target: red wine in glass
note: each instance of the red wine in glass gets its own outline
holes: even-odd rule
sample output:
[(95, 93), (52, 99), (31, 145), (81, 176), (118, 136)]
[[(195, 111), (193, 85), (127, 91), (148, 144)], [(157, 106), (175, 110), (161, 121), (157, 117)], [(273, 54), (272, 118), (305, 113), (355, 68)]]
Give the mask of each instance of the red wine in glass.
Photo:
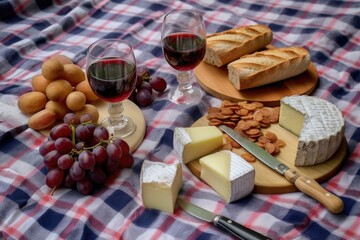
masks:
[(136, 81), (136, 61), (132, 46), (127, 41), (119, 39), (100, 39), (91, 44), (87, 49), (86, 60), (86, 68), (87, 78), (92, 89), (99, 98), (108, 102), (109, 102), (108, 117), (102, 120), (101, 125), (107, 128), (109, 132), (116, 137), (123, 138), (129, 136), (135, 132), (136, 128), (136, 123), (130, 117), (123, 114), (124, 110), (123, 101), (129, 97), (135, 87)]
[(197, 103), (201, 100), (203, 93), (194, 80), (192, 70), (199, 64), (200, 64), (205, 54), (206, 48), (206, 34), (204, 22), (201, 13), (193, 10), (175, 10), (165, 15), (162, 28), (161, 40), (164, 56), (169, 65), (177, 71), (177, 78), (178, 84), (176, 88), (170, 88), (169, 94), (169, 98), (173, 103), (188, 105)]
[(97, 95), (104, 100), (110, 102), (117, 102), (122, 101), (128, 98), (131, 94), (133, 90), (136, 83), (136, 68), (133, 63), (128, 62), (122, 59), (111, 58), (107, 59), (106, 58), (93, 63), (88, 67), (87, 74), (89, 82), (96, 95)]
[(202, 60), (205, 54), (205, 46), (206, 42), (205, 39), (195, 34), (189, 33), (176, 33), (166, 36), (163, 40), (163, 49), (165, 58), (170, 65), (175, 69), (179, 71), (188, 71), (194, 69)]

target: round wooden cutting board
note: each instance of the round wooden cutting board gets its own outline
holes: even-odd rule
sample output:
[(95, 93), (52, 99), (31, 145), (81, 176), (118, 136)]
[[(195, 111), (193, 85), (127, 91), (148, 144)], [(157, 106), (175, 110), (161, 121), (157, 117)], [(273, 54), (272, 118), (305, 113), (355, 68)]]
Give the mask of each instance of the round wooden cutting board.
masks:
[[(124, 102), (123, 100), (124, 110), (124, 115), (128, 116), (132, 118), (136, 124), (136, 131), (131, 135), (127, 137), (123, 138), (129, 145), (130, 149), (131, 153), (132, 152), (139, 146), (143, 139), (146, 131), (146, 122), (143, 114), (140, 108), (135, 104), (129, 100), (125, 100)], [(91, 104), (97, 107), (97, 108), (99, 112), (99, 118), (98, 122), (101, 123), (104, 118), (108, 117), (108, 103), (101, 100), (99, 100)], [(50, 129), (40, 131), (45, 135), (49, 135)]]
[[(143, 114), (140, 108), (130, 100), (126, 100), (124, 101), (123, 102), (124, 110), (123, 114), (133, 119), (133, 120), (136, 124), (136, 129), (134, 133), (127, 137), (123, 138), (129, 145), (130, 147), (130, 151), (132, 152), (139, 146), (143, 139), (145, 135), (146, 129), (146, 122)], [(95, 105), (99, 111), (100, 116), (99, 117), (99, 123), (101, 123), (104, 118), (108, 117), (108, 103), (107, 103), (103, 101), (99, 101), (95, 103)]]
[[(345, 137), (343, 140), (338, 150), (330, 159), (323, 163), (311, 166), (303, 167), (298, 167), (294, 166), (294, 159), (295, 159), (298, 141), (298, 137), (278, 125), (280, 124), (273, 124), (268, 128), (262, 131), (270, 131), (276, 134), (278, 137), (286, 142), (286, 146), (282, 148), (280, 154), (276, 156), (277, 159), (288, 166), (302, 174), (313, 178), (320, 183), (324, 182), (331, 178), (338, 172), (346, 158), (347, 152), (347, 143)], [(298, 189), (283, 176), (274, 171), (258, 160), (250, 163), (255, 169), (255, 183), (254, 192), (267, 194), (284, 193), (299, 191)], [(201, 166), (198, 160), (194, 160), (187, 164), (187, 165), (190, 170), (196, 177), (200, 178)], [(203, 126), (208, 126), (208, 121), (205, 115), (192, 125), (192, 127)], [(241, 149), (237, 149), (233, 151), (239, 155), (245, 150)]]
[(316, 88), (318, 81), (318, 77), (316, 69), (313, 63), (310, 63), (308, 70), (297, 76), (285, 80), (255, 88), (237, 91), (228, 78), (228, 72), (226, 67), (218, 67), (207, 64), (203, 60), (194, 70), (195, 75), (200, 86), (208, 93), (220, 99), (233, 101), (235, 102), (245, 100), (262, 102), (268, 106), (280, 106), (280, 99), (286, 96), (309, 94)]

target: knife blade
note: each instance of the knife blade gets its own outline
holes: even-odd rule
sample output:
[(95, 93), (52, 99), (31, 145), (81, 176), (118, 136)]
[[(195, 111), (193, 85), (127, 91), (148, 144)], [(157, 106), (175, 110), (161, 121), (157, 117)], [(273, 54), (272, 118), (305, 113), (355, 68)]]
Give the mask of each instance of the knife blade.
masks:
[(220, 125), (219, 128), (233, 139), (238, 143), (245, 149), (256, 157), (256, 158), (269, 167), (285, 177), (288, 181), (292, 183), (302, 192), (311, 197), (319, 202), (330, 211), (335, 214), (340, 213), (344, 207), (343, 202), (339, 197), (323, 188), (320, 184), (310, 177), (304, 176), (284, 164), (260, 147), (254, 143), (248, 140), (239, 133), (231, 128), (224, 125)]
[(206, 210), (179, 197), (178, 196), (177, 202), (184, 210), (193, 216), (205, 221), (213, 223), (213, 225), (224, 231), (231, 234), (236, 237), (240, 239), (249, 240), (264, 240), (269, 238), (259, 233), (240, 224), (224, 216), (218, 215)]

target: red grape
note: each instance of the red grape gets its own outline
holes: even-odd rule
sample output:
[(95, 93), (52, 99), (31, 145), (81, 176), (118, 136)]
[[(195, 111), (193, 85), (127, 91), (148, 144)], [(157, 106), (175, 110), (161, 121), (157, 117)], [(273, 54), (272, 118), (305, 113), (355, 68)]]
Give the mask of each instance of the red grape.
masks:
[(78, 161), (81, 168), (82, 167), (84, 169), (90, 169), (94, 167), (96, 162), (95, 157), (89, 150), (85, 150), (81, 152), (78, 157)]
[(144, 65), (140, 66), (138, 66), (137, 69), (137, 86), (138, 86), (144, 81), (148, 81), (150, 78), (150, 72), (149, 68)]
[(69, 125), (76, 125), (80, 124), (80, 120), (78, 116), (74, 113), (67, 113), (64, 117), (63, 121), (65, 121), (63, 122)]
[(122, 149), (123, 154), (128, 153), (130, 152), (130, 148), (127, 142), (120, 138), (118, 138), (116, 139), (112, 142), (120, 146)]
[(92, 122), (92, 116), (88, 113), (86, 113), (80, 117), (80, 123), (91, 122)]
[(69, 171), (69, 174), (74, 181), (79, 181), (84, 178), (86, 173), (84, 169), (80, 166), (78, 161), (75, 161), (71, 167)]
[(92, 136), (91, 132), (90, 132), (89, 128), (88, 128), (84, 125), (78, 125), (75, 130), (76, 136), (78, 140), (86, 142), (90, 140), (91, 140)]
[(87, 145), (92, 146), (96, 145), (98, 143), (96, 139), (94, 137), (94, 135), (93, 135), (96, 128), (96, 126), (92, 123), (88, 124), (86, 124), (86, 126), (88, 129), (90, 133), (90, 138), (86, 141)]
[(107, 159), (108, 159), (108, 155), (106, 150), (105, 147), (101, 146), (98, 146), (94, 148), (92, 152), (95, 157), (96, 161), (96, 165), (101, 166), (103, 166)]
[(77, 191), (82, 194), (85, 195), (87, 195), (91, 193), (93, 189), (93, 185), (89, 178), (88, 177), (84, 177), (83, 179), (77, 182)]
[(109, 134), (108, 130), (104, 127), (103, 126), (100, 126), (96, 127), (93, 133), (94, 138), (97, 143), (103, 140), (108, 140), (109, 138)]
[(143, 107), (147, 106), (151, 104), (153, 100), (152, 101), (152, 96), (148, 90), (144, 88), (143, 88), (139, 90), (138, 89), (136, 97), (138, 104), (142, 107)]
[(71, 169), (69, 168), (73, 165), (74, 161), (72, 157), (70, 155), (66, 154), (64, 155), (63, 155), (59, 158), (58, 159), (57, 164), (59, 168), (64, 170)]
[(154, 77), (156, 78), (152, 78), (149, 82), (150, 85), (155, 91), (160, 92), (164, 92), (167, 86), (167, 84), (165, 80), (161, 77)]
[(119, 159), (109, 158), (108, 159), (106, 162), (106, 167), (107, 173), (111, 174), (116, 172), (119, 167)]
[(143, 81), (140, 86), (139, 85), (138, 91), (142, 89), (144, 89), (148, 90), (149, 93), (152, 94), (152, 88), (149, 82), (147, 82)]
[(43, 161), (45, 165), (49, 170), (52, 169), (57, 168), (57, 162), (61, 155), (62, 154), (59, 154), (57, 150), (53, 150), (51, 151), (45, 155)]
[(113, 159), (117, 161), (120, 159), (123, 153), (121, 147), (116, 144), (112, 143), (109, 143), (106, 148), (107, 153), (108, 155), (108, 159)]
[(75, 149), (78, 151), (84, 150), (82, 149), (86, 147), (86, 143), (84, 142), (79, 142), (75, 144)]
[(50, 170), (47, 175), (45, 181), (47, 186), (51, 188), (59, 187), (63, 184), (64, 178), (64, 174), (63, 170), (56, 168), (51, 170)]
[(53, 150), (55, 150), (55, 141), (51, 140), (49, 140), (45, 142), (39, 147), (39, 152), (42, 157), (43, 157), (48, 153)]
[(96, 168), (94, 168), (90, 170), (89, 171), (89, 177), (92, 182), (99, 184), (104, 184), (106, 180), (106, 176), (103, 170), (100, 168), (94, 167)]
[(63, 123), (58, 125), (57, 125), (50, 130), (50, 138), (53, 140), (55, 140), (59, 138), (63, 137), (67, 138), (71, 136), (71, 129), (69, 125), (65, 123)]
[(63, 182), (64, 187), (69, 188), (71, 188), (75, 187), (76, 182), (73, 180), (69, 174), (66, 174), (65, 178), (64, 183)]
[(93, 135), (94, 132), (97, 126), (92, 123), (87, 124), (85, 125), (88, 129), (91, 135)]
[(120, 170), (122, 168), (129, 168), (133, 165), (134, 161), (134, 160), (133, 156), (129, 153), (125, 153), (127, 154), (124, 154), (121, 158), (119, 162), (119, 166)]
[(55, 147), (57, 151), (61, 154), (66, 154), (70, 153), (74, 146), (73, 142), (68, 138), (61, 137), (61, 138), (56, 139), (55, 143)]

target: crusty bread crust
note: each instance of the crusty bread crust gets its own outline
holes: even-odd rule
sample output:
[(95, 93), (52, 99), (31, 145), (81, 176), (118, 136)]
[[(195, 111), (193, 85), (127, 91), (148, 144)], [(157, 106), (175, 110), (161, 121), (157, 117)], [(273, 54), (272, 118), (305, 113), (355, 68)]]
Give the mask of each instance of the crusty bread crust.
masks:
[(244, 55), (249, 54), (262, 49), (267, 45), (271, 43), (272, 39), (272, 32), (270, 28), (264, 25), (252, 25), (248, 26), (244, 26), (213, 34), (207, 36), (206, 51), (204, 61), (212, 65), (219, 67), (229, 63), (230, 62), (235, 60)]
[(280, 48), (261, 51), (244, 56), (232, 62), (227, 66), (229, 79), (237, 90), (252, 88), (283, 80), (298, 75), (308, 69), (310, 62), (310, 56), (306, 48), (294, 46), (295, 47)]

